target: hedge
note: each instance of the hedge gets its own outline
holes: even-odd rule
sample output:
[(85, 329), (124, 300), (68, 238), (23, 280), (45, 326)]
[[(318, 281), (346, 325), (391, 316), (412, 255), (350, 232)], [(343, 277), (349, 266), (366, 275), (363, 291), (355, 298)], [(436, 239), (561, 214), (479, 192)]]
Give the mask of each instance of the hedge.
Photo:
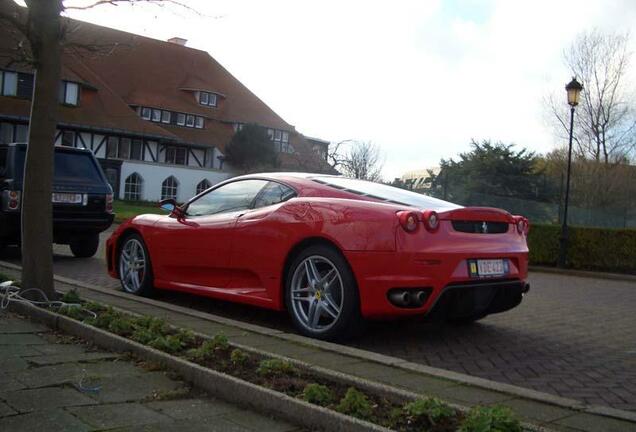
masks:
[[(569, 227), (569, 236), (567, 262), (567, 268), (636, 274), (636, 229), (618, 229), (575, 227)], [(531, 265), (543, 265), (556, 266), (559, 254), (559, 240), (561, 227), (557, 225), (532, 225), (528, 238)]]

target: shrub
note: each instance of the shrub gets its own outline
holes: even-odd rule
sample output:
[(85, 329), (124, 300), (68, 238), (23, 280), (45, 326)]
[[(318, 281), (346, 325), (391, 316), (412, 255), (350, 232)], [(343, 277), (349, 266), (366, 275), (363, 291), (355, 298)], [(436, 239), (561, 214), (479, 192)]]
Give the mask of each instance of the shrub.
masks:
[(138, 327), (132, 332), (131, 339), (142, 344), (148, 344), (152, 341), (157, 338), (158, 335), (151, 331), (147, 328), (143, 327)]
[(371, 416), (373, 411), (373, 407), (366, 395), (352, 387), (350, 387), (336, 408), (337, 411), (361, 419), (369, 419)]
[(332, 391), (326, 386), (315, 383), (310, 383), (305, 386), (302, 397), (304, 400), (310, 403), (322, 406), (326, 406), (334, 402), (334, 395)]
[(283, 360), (279, 359), (265, 359), (260, 362), (259, 366), (256, 371), (258, 375), (269, 377), (275, 376), (286, 375), (297, 375), (298, 371), (293, 364), (288, 361)]
[(111, 332), (123, 336), (128, 336), (133, 333), (134, 329), (133, 322), (130, 318), (123, 316), (112, 319), (108, 325), (107, 329)]
[(61, 298), (61, 301), (67, 303), (71, 303), (78, 304), (82, 301), (78, 292), (75, 288), (73, 288), (65, 293)]
[(242, 365), (246, 364), (249, 359), (249, 354), (239, 349), (234, 349), (231, 353), (230, 358), (231, 362), (235, 365)]
[(64, 306), (59, 309), (59, 312), (64, 315), (76, 320), (80, 321), (85, 319), (86, 315), (80, 306)]
[(182, 340), (178, 336), (174, 335), (168, 335), (164, 336), (159, 336), (154, 339), (147, 344), (156, 349), (170, 353), (177, 353), (183, 349), (184, 347)]
[(195, 360), (200, 361), (209, 360), (215, 357), (216, 352), (225, 350), (229, 349), (229, 344), (228, 340), (226, 336), (221, 334), (216, 334), (212, 339), (204, 341), (198, 348), (193, 349), (188, 352), (188, 357)]
[[(636, 275), (636, 229), (618, 229), (575, 227), (569, 227), (568, 258), (568, 266), (575, 269), (630, 273)], [(538, 265), (556, 265), (559, 252), (559, 240), (561, 229), (558, 225), (532, 225), (528, 238), (530, 263)]]
[(434, 424), (446, 418), (452, 417), (456, 414), (454, 410), (442, 401), (436, 398), (428, 398), (424, 399), (419, 399), (409, 403), (404, 406), (404, 411), (411, 417), (416, 418), (420, 418), (424, 417), (428, 419), (430, 423)]
[(473, 407), (463, 421), (458, 432), (521, 432), (522, 428), (520, 422), (509, 408), (498, 406), (492, 407)]
[(169, 327), (166, 322), (162, 319), (150, 316), (142, 316), (134, 319), (134, 324), (136, 328), (145, 328), (149, 330), (149, 331), (158, 335), (164, 334), (169, 331)]

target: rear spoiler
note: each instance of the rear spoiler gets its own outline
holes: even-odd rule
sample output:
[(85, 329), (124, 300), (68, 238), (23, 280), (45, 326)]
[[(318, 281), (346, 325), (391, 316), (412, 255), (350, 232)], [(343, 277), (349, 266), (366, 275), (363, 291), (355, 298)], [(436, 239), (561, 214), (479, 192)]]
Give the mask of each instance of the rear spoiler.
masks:
[(516, 223), (515, 218), (508, 212), (501, 209), (489, 207), (464, 207), (439, 213), (439, 220), (474, 221), (502, 222), (509, 223)]

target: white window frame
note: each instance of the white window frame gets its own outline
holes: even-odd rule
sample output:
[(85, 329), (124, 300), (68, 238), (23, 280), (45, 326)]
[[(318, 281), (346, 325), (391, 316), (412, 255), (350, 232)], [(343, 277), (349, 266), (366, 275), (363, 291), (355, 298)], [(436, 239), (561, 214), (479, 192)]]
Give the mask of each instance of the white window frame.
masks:
[(195, 127), (199, 129), (203, 129), (204, 127), (204, 118), (200, 116), (196, 116), (195, 121)]
[[(4, 96), (17, 96), (18, 72), (2, 71), (2, 85), (0, 88), (0, 94)], [(11, 81), (8, 80), (7, 77), (8, 76), (12, 77)], [(10, 89), (8, 83), (11, 84)]]
[(162, 117), (161, 110), (153, 108), (152, 111), (152, 116), (151, 120), (154, 122), (160, 122)]
[(211, 183), (207, 178), (202, 180), (196, 185), (196, 195), (198, 195), (208, 189), (213, 185)]
[[(63, 96), (63, 104), (73, 106), (78, 106), (79, 104), (80, 92), (80, 88), (79, 84), (74, 82), (64, 81), (63, 83), (64, 87)], [(73, 93), (69, 89), (74, 89)]]
[(143, 198), (143, 184), (144, 182), (143, 177), (136, 172), (134, 172), (125, 179), (124, 190), (124, 200), (138, 201)]
[(171, 121), (171, 112), (166, 110), (163, 110), (161, 114), (161, 122), (164, 123), (169, 124)]
[(161, 189), (161, 198), (162, 200), (171, 198), (176, 200), (178, 195), (179, 181), (173, 176), (169, 176), (162, 182)]
[(149, 120), (151, 120), (152, 114), (152, 109), (148, 107), (141, 107), (141, 115), (142, 119)]
[(186, 117), (186, 124), (185, 122), (186, 127), (190, 127), (193, 128), (195, 124), (195, 116), (191, 114), (187, 114)]
[(185, 126), (186, 120), (186, 114), (182, 113), (177, 113), (177, 119), (176, 121), (177, 125), (181, 126)]

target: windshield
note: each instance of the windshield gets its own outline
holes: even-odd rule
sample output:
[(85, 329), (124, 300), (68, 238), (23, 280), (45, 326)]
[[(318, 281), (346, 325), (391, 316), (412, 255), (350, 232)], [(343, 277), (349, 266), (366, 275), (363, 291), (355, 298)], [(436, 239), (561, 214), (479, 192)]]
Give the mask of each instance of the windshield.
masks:
[[(73, 183), (96, 184), (101, 185), (103, 182), (97, 167), (92, 156), (87, 153), (80, 153), (55, 150), (54, 157), (54, 183)], [(17, 148), (15, 162), (15, 177), (18, 181), (22, 180), (24, 167), (24, 162), (26, 151), (24, 146)]]
[(315, 177), (313, 180), (344, 191), (389, 202), (406, 205), (422, 209), (441, 211), (449, 210), (462, 207), (455, 204), (425, 195), (390, 186), (383, 184), (348, 178), (335, 176), (331, 177), (325, 176), (323, 177)]

